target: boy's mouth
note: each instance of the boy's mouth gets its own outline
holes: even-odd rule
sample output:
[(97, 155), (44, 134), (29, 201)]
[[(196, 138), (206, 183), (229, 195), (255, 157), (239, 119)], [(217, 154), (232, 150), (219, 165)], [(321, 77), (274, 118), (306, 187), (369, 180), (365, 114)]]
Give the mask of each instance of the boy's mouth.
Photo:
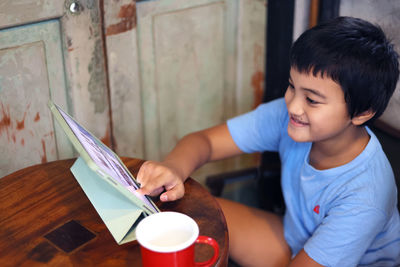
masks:
[(301, 127), (309, 125), (309, 123), (304, 122), (292, 115), (290, 115), (290, 123), (295, 126), (297, 127)]

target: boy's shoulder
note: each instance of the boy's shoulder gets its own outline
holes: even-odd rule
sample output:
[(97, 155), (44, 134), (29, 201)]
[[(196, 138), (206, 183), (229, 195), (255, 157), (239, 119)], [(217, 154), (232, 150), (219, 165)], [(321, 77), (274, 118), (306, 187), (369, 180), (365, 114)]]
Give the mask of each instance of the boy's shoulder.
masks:
[(263, 103), (262, 103), (255, 109), (263, 109), (261, 110), (268, 109), (274, 109), (278, 110), (282, 109), (287, 110), (286, 107), (285, 99), (282, 97)]
[(248, 153), (268, 151), (278, 151), (280, 141), (282, 134), (286, 131), (288, 119), (287, 111), (285, 102), (283, 98), (280, 98), (269, 102), (261, 104), (255, 109), (249, 112), (230, 119), (227, 121), (227, 125), (232, 138), (236, 144), (243, 152)]
[(288, 119), (288, 113), (286, 104), (284, 98), (280, 98), (264, 103), (260, 104), (254, 111), (256, 116), (256, 120), (260, 123), (271, 123), (271, 120), (274, 120), (278, 125), (284, 123), (285, 123), (286, 119)]
[(344, 189), (342, 196), (356, 201), (358, 200), (371, 207), (385, 211), (385, 213), (391, 213), (392, 205), (389, 203), (395, 203), (397, 198), (397, 190), (393, 172), (390, 163), (385, 154), (379, 141), (373, 132), (367, 127), (367, 130), (370, 135), (370, 141), (361, 154), (351, 162), (343, 166), (342, 171), (338, 173), (338, 179), (337, 184)]

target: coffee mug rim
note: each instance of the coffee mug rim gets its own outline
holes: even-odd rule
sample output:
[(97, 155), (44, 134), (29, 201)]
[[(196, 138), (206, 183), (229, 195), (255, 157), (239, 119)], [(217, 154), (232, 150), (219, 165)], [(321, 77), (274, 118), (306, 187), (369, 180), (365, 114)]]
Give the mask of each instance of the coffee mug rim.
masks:
[[(136, 228), (136, 238), (139, 244), (145, 248), (152, 251), (163, 253), (168, 253), (180, 251), (194, 244), (199, 235), (199, 228), (196, 222), (192, 218), (185, 214), (179, 212), (169, 211), (164, 211), (166, 212), (161, 212), (150, 215), (141, 220)], [(169, 246), (158, 246), (153, 244), (149, 244), (149, 241), (145, 238), (140, 235), (142, 235), (141, 231), (144, 225), (147, 221), (152, 220), (156, 217), (160, 217), (171, 216), (178, 216), (183, 218), (189, 222), (193, 228), (193, 232), (189, 239), (177, 245)]]

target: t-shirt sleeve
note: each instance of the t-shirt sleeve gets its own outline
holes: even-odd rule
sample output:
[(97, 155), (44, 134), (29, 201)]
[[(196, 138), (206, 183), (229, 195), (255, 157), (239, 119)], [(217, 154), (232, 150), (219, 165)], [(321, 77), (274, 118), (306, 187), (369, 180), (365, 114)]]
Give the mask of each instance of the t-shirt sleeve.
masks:
[(331, 208), (327, 215), (306, 243), (304, 247), (305, 252), (313, 259), (324, 266), (356, 266), (380, 231), (381, 231), (385, 222), (385, 214), (381, 211), (375, 208), (362, 206), (359, 204), (344, 204)]
[(278, 151), (280, 138), (283, 131), (287, 129), (287, 124), (285, 127), (285, 118), (287, 118), (287, 109), (283, 98), (278, 99), (268, 103), (259, 105), (256, 109), (252, 111), (231, 119), (227, 121), (228, 128), (233, 139), (236, 144), (243, 152), (248, 153), (266, 151)]

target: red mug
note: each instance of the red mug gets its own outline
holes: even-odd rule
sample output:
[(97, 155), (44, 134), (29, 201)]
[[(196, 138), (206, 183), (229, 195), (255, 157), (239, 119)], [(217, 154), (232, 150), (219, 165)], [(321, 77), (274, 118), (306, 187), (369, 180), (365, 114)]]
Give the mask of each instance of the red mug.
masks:
[[(136, 237), (141, 247), (142, 263), (144, 267), (171, 267), (212, 266), (218, 258), (219, 249), (218, 243), (212, 238), (205, 236), (199, 236), (199, 229), (197, 223), (191, 218), (184, 214), (176, 212), (161, 212), (149, 216), (140, 221), (136, 229)], [(195, 244), (199, 243), (210, 245), (214, 249), (214, 254), (209, 260), (202, 262), (195, 262)]]

